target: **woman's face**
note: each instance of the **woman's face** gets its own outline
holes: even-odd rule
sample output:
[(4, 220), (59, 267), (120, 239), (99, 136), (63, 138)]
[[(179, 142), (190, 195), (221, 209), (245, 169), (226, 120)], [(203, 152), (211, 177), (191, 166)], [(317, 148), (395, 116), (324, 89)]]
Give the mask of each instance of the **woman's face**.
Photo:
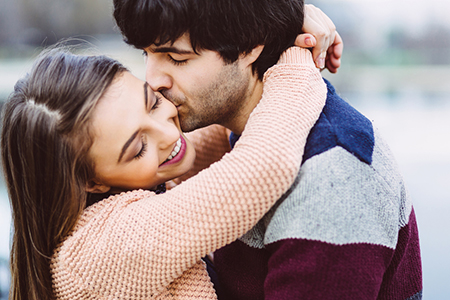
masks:
[(124, 72), (117, 77), (99, 101), (93, 112), (91, 128), (93, 132), (94, 141), (89, 153), (94, 162), (96, 177), (93, 183), (88, 184), (88, 192), (105, 192), (111, 189), (111, 193), (141, 188), (148, 189), (184, 174), (192, 167), (195, 157), (195, 150), (188, 140), (182, 134), (175, 106), (161, 95), (153, 92), (144, 81), (138, 79), (128, 72)]

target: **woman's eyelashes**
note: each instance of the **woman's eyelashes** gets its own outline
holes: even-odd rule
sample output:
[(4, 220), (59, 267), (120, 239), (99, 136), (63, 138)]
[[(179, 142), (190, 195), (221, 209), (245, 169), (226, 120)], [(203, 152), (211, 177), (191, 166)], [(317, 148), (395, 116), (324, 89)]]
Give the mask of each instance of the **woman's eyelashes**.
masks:
[(141, 143), (142, 145), (139, 151), (134, 157), (135, 159), (139, 159), (143, 157), (145, 154), (147, 150), (147, 143), (144, 137), (144, 135), (141, 139)]
[[(145, 154), (147, 150), (147, 142), (145, 136), (146, 135), (142, 135), (141, 140), (141, 147), (139, 151), (134, 157), (134, 159), (138, 159), (142, 158)], [(155, 100), (153, 104), (150, 109), (150, 111), (152, 111), (158, 108), (161, 103), (162, 103), (163, 99), (162, 95), (155, 93)]]
[(162, 96), (160, 94), (156, 93), (155, 94), (155, 101), (152, 107), (151, 106), (151, 110), (154, 110), (158, 108), (162, 101)]

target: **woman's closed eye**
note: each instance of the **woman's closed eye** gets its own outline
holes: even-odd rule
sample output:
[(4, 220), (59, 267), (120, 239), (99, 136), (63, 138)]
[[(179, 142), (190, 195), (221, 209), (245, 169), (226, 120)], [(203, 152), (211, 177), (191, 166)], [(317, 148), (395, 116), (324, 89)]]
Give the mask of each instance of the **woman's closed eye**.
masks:
[(161, 95), (157, 93), (155, 93), (155, 102), (151, 108), (151, 110), (154, 110), (158, 108), (162, 101), (163, 100)]
[(141, 147), (139, 151), (134, 157), (134, 159), (138, 159), (142, 158), (145, 154), (147, 150), (147, 142), (144, 136), (141, 139)]

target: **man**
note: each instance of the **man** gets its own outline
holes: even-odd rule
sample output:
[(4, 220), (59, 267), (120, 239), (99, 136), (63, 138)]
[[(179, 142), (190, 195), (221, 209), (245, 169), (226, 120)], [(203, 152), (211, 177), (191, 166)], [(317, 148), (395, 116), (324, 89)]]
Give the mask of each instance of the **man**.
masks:
[[(417, 227), (413, 208), (390, 152), (369, 120), (340, 99), (329, 82), (327, 103), (321, 116), (309, 135), (301, 170), (295, 183), (257, 225), (237, 241), (215, 252), (214, 257), (215, 270), (219, 279), (214, 283), (220, 299), (421, 299), (422, 283), (421, 266)], [(213, 124), (220, 124), (231, 130), (230, 142), (233, 146), (243, 131), (249, 115), (258, 103), (263, 89), (263, 74), (294, 41), (303, 24), (303, 2), (298, 0), (158, 0), (115, 0), (114, 16), (127, 42), (144, 51), (146, 58), (146, 76), (151, 88), (159, 91), (176, 105), (183, 130), (188, 131)]]

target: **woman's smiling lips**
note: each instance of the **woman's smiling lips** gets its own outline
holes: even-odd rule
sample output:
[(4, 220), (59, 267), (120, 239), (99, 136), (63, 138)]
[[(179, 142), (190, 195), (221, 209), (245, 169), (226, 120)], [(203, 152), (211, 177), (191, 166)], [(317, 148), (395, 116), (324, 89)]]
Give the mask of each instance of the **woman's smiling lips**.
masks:
[(184, 157), (186, 150), (186, 142), (184, 138), (180, 134), (180, 137), (176, 143), (176, 144), (173, 150), (169, 156), (160, 166), (160, 167), (176, 163), (180, 161)]

